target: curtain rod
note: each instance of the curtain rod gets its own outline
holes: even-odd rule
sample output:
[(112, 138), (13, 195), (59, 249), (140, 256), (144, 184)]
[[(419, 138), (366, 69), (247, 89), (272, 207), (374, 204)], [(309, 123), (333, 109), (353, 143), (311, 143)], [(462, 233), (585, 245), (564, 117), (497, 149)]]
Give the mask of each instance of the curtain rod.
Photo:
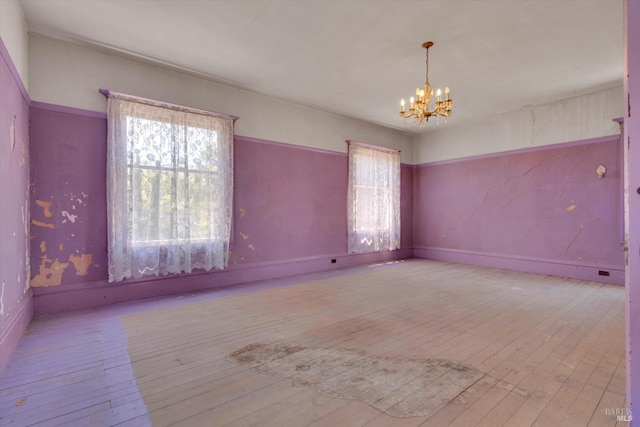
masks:
[(401, 150), (398, 150), (385, 147), (378, 146), (366, 143), (350, 140), (346, 140), (347, 145), (356, 145), (376, 150), (384, 152), (395, 153), (401, 153)]
[(107, 97), (109, 97), (131, 101), (162, 108), (168, 108), (174, 110), (219, 118), (231, 120), (234, 122), (240, 118), (237, 116), (209, 111), (161, 101), (125, 94), (104, 89), (99, 89), (100, 93)]

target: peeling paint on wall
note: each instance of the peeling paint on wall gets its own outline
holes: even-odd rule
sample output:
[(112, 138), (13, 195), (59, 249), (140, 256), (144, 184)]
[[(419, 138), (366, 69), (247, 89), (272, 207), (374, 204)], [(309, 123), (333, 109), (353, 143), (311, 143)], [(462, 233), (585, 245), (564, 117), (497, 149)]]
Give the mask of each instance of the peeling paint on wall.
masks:
[(239, 211), (240, 216), (241, 218), (245, 217), (246, 213), (246, 210), (244, 208), (240, 208)]
[(47, 257), (47, 255), (43, 255), (39, 270), (39, 274), (32, 278), (31, 282), (31, 286), (38, 287), (56, 286), (61, 285), (62, 275), (70, 263), (61, 263), (58, 259), (52, 260)]
[(0, 292), (0, 317), (4, 318), (5, 313), (4, 310), (4, 302), (3, 302), (5, 287), (5, 281), (3, 280), (1, 285)]
[(40, 246), (40, 250), (42, 253), (46, 252), (46, 243), (45, 241), (41, 241)]
[(249, 238), (250, 237), (246, 234), (242, 232), (239, 233), (242, 239), (245, 240)]
[(250, 250), (255, 251), (255, 248), (253, 244), (249, 244), (248, 247)]
[(74, 266), (76, 271), (76, 275), (80, 276), (84, 276), (88, 274), (88, 270), (90, 266), (99, 267), (99, 265), (92, 260), (92, 254), (85, 254), (78, 256), (72, 254), (69, 256), (69, 260)]
[(61, 222), (66, 223), (68, 219), (71, 223), (75, 223), (76, 220), (78, 216), (73, 214), (70, 214), (68, 211), (64, 210), (61, 213), (61, 214), (65, 219)]
[(58, 247), (59, 251), (63, 251), (64, 249), (64, 244), (62, 243), (60, 243)]
[(16, 116), (14, 113), (13, 118), (10, 127), (10, 141), (11, 151), (15, 151), (15, 128), (16, 120)]
[(55, 229), (55, 225), (54, 224), (46, 223), (36, 220), (31, 220), (31, 223), (36, 226), (41, 227), (53, 229)]
[(55, 225), (50, 223), (46, 223), (41, 221), (35, 220), (31, 220), (31, 223), (35, 226), (46, 228), (55, 229)]
[(20, 166), (21, 168), (29, 164), (29, 154), (28, 150), (24, 149), (23, 150), (23, 154), (20, 161)]
[[(21, 206), (21, 214), (22, 222), (24, 226), (25, 230), (25, 234), (28, 238), (29, 234), (28, 215), (28, 207), (25, 202), (25, 206)], [(24, 200), (28, 200), (28, 198)]]
[[(77, 204), (86, 206), (85, 198), (86, 199), (88, 198), (88, 194), (81, 192), (81, 197), (78, 197), (78, 196), (74, 194), (70, 194), (68, 199), (72, 202), (76, 202)], [(75, 209), (75, 205), (73, 205), (73, 209)]]
[(25, 260), (24, 271), (25, 275), (24, 292), (26, 293), (30, 286), (30, 280), (28, 280), (31, 274), (31, 267), (30, 263), (31, 255), (31, 251), (28, 249), (30, 245), (30, 224), (29, 217), (30, 219), (29, 185), (26, 186), (24, 201), (25, 200), (24, 204), (21, 208), (22, 212), (22, 219), (24, 227), (24, 248), (26, 248), (25, 253)]
[(36, 200), (36, 204), (42, 208), (43, 208), (43, 212), (45, 217), (47, 218), (51, 218), (52, 216), (51, 209), (50, 211), (51, 205), (53, 203), (40, 200)]

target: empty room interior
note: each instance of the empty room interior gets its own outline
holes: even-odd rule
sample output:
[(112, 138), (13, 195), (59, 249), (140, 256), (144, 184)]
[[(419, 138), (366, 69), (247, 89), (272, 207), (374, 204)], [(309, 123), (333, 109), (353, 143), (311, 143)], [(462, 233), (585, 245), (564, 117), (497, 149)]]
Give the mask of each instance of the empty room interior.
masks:
[(640, 413), (640, 167), (633, 166), (640, 153), (640, 0), (291, 1), (287, 0), (0, 0), (0, 426), (633, 426)]

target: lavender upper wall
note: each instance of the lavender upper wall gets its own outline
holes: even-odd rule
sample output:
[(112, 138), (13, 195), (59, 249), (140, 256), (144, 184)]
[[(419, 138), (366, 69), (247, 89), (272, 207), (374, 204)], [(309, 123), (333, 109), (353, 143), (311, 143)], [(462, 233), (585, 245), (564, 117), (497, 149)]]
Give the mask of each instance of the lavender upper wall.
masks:
[[(496, 262), (497, 259), (517, 259), (548, 263), (537, 272), (555, 274), (549, 264), (559, 264), (617, 270), (615, 281), (621, 281), (624, 267), (622, 222), (621, 149), (619, 135), (538, 149), (422, 165), (415, 168), (415, 191), (414, 243), (418, 255), (432, 256), (436, 254), (454, 256), (482, 257), (486, 265), (510, 267), (509, 263)], [(596, 170), (600, 163), (607, 168), (604, 178), (597, 177)]]
[[(311, 270), (334, 268), (347, 265), (347, 171), (348, 159), (346, 154), (236, 136), (234, 154), (235, 194), (233, 231), (229, 269), (223, 274), (216, 272), (201, 277), (187, 276), (192, 283), (174, 284), (173, 292), (179, 292), (192, 286), (206, 287), (263, 277), (260, 268), (281, 265), (268, 274), (285, 275), (294, 272), (285, 265), (314, 261)], [(107, 284), (106, 201), (106, 119), (103, 114), (33, 102), (31, 109), (32, 172), (31, 281), (36, 293), (36, 302), (44, 294), (96, 287), (117, 287), (121, 284)], [(402, 165), (402, 246), (410, 252), (412, 247), (412, 203), (413, 167)], [(256, 271), (254, 276), (246, 276), (247, 268)], [(331, 258), (345, 257), (334, 264), (330, 263)], [(160, 285), (146, 283), (148, 290)], [(383, 255), (390, 259), (400, 255)], [(228, 280), (231, 273), (238, 275)], [(87, 301), (85, 306), (95, 305)]]
[(1, 370), (31, 317), (32, 309), (29, 288), (29, 223), (29, 204), (28, 200), (29, 178), (29, 136), (28, 97), (3, 43), (0, 38), (0, 205), (2, 209), (2, 217), (0, 221), (0, 368)]

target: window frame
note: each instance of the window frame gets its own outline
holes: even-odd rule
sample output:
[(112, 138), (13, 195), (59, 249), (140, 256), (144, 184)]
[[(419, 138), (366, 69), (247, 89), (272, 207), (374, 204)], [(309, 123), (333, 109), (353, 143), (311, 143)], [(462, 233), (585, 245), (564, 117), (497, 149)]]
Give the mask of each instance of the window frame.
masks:
[[(349, 152), (348, 207), (348, 253), (370, 253), (400, 249), (400, 194), (401, 190), (400, 185), (401, 178), (400, 167), (400, 152), (389, 148), (348, 140)], [(384, 196), (373, 195), (364, 200), (374, 201), (374, 210), (385, 216), (384, 220), (376, 225), (376, 221), (369, 218), (359, 219), (358, 196), (364, 189), (371, 189), (374, 193), (383, 190)], [(368, 153), (372, 156), (378, 151), (377, 157), (387, 158), (385, 164), (367, 165), (377, 170), (386, 168), (387, 177), (382, 176), (383, 184), (377, 185), (375, 181), (380, 178), (382, 174), (374, 173), (363, 179), (357, 164), (360, 158)], [(381, 201), (382, 199), (385, 203), (375, 203)], [(372, 176), (375, 178), (372, 183)]]
[[(99, 90), (108, 98), (107, 131), (107, 203), (109, 283), (133, 277), (137, 279), (149, 275), (190, 273), (194, 269), (222, 269), (227, 266), (234, 216), (233, 153), (234, 125), (238, 117), (148, 99), (105, 90)], [(134, 212), (145, 213), (147, 209), (155, 211), (151, 216), (132, 216)], [(144, 222), (148, 217), (151, 225), (151, 234), (144, 229)], [(201, 214), (194, 219), (189, 209), (200, 209)], [(137, 131), (134, 124), (136, 119), (143, 121)], [(194, 227), (204, 219), (204, 227)], [(203, 161), (193, 162), (194, 155)], [(143, 225), (135, 232), (140, 220)], [(194, 229), (197, 234), (191, 238)]]

